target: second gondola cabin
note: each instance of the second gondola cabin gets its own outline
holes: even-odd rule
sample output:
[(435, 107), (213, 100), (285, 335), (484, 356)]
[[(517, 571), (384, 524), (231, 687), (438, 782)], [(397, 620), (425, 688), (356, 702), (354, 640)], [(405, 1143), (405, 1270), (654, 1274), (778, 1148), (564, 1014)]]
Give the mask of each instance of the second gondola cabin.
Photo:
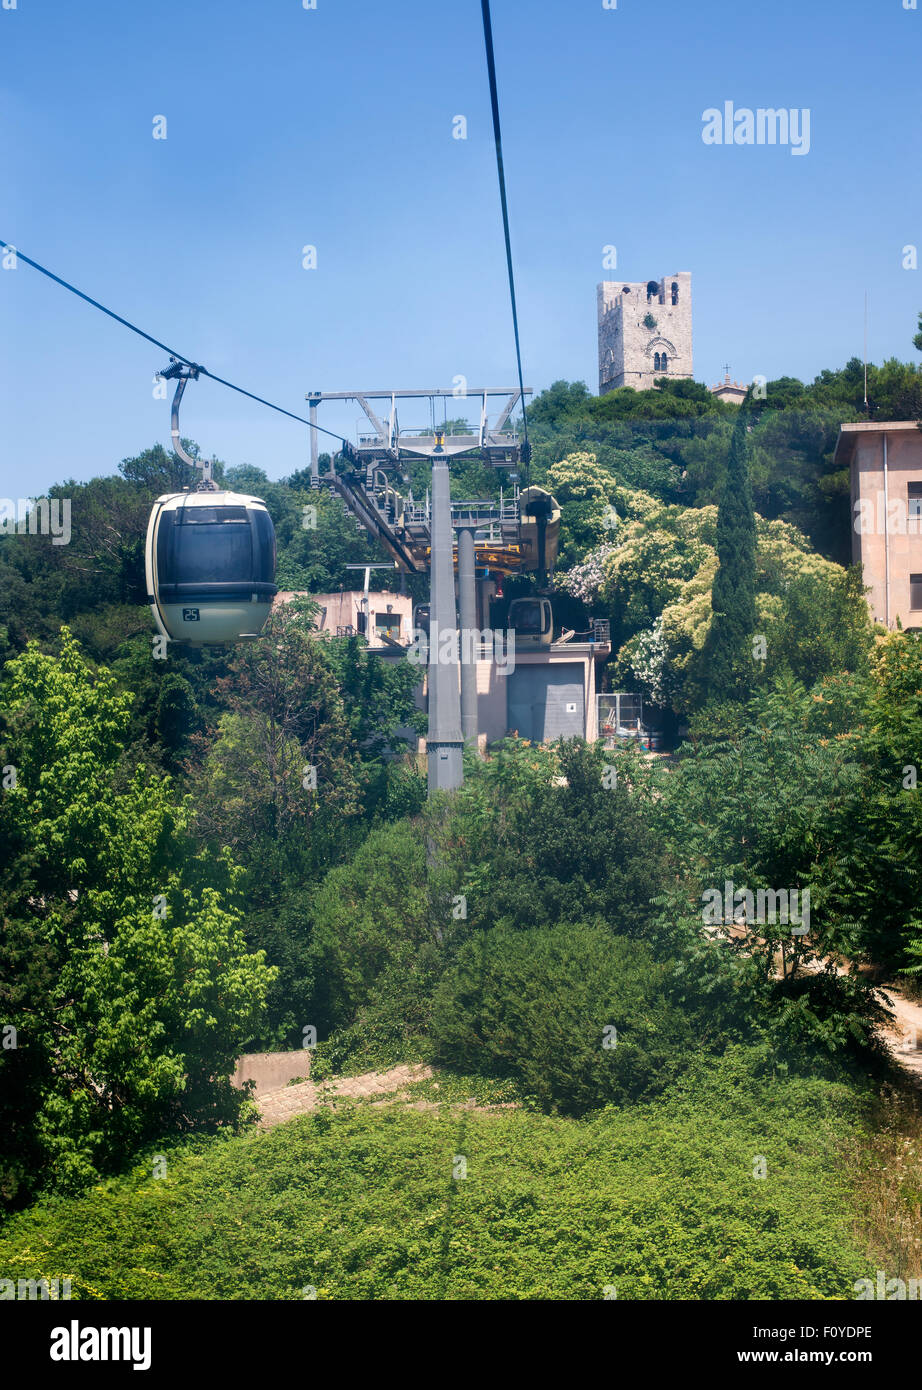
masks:
[(273, 523), (264, 502), (257, 497), (215, 490), (163, 495), (155, 502), (148, 525), (145, 552), (147, 595), (158, 630), (171, 641), (191, 645), (218, 645), (257, 638), (268, 618), (277, 589), (275, 583), (276, 545)]

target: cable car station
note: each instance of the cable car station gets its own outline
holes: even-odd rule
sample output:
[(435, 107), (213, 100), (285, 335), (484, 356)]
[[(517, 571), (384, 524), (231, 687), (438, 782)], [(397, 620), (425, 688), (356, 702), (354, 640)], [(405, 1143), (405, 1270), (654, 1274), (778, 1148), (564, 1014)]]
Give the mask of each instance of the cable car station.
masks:
[[(400, 428), (398, 401), (427, 401), (432, 423), (439, 404), (458, 397), (453, 390), (307, 393), (313, 423), (322, 400), (357, 400), (372, 427), (320, 477), (316, 432), (312, 430), (312, 482), (330, 484), (403, 573), (430, 572), (430, 603), (424, 616), (417, 610), (415, 626), (489, 636), (492, 603), (503, 576), (532, 572), (539, 578), (537, 596), (514, 599), (508, 610), (511, 659), (496, 660), (494, 644), (458, 643), (458, 660), (442, 663), (431, 650), (426, 683), (430, 728), (428, 746), (430, 789), (444, 789), (461, 784), (461, 750), (465, 742), (480, 750), (513, 732), (534, 741), (566, 736), (597, 737), (595, 663), (610, 654), (607, 624), (597, 622), (587, 634), (563, 633), (555, 643), (552, 603), (543, 588), (557, 558), (560, 512), (557, 501), (541, 487), (519, 487), (517, 469), (527, 468), (528, 454), (514, 426), (506, 428), (514, 409), (531, 391), (481, 387), (466, 394), (480, 403), (480, 428), (466, 433)], [(449, 494), (449, 460), (471, 455), (513, 472), (513, 488), (495, 500), (451, 501)], [(395, 484), (406, 458), (428, 458), (433, 466), (431, 486), (422, 502), (400, 492)], [(383, 658), (404, 656), (406, 648), (386, 634), (374, 646)], [(367, 586), (362, 619), (369, 641), (374, 642)], [(496, 397), (504, 399), (497, 419), (490, 424), (489, 402)], [(320, 596), (321, 604), (333, 612), (336, 596)], [(383, 606), (391, 596), (378, 595), (376, 609)], [(384, 400), (388, 412), (371, 404)]]

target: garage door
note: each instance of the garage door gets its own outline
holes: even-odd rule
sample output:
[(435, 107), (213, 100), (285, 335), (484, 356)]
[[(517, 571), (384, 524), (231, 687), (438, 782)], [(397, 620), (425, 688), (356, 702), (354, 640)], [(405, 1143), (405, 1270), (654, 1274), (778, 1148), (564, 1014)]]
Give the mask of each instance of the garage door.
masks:
[(583, 696), (583, 673), (581, 665), (562, 664), (553, 666), (520, 665), (508, 676), (507, 715), (509, 733), (517, 731), (520, 737), (536, 742), (561, 738), (583, 737), (585, 728)]

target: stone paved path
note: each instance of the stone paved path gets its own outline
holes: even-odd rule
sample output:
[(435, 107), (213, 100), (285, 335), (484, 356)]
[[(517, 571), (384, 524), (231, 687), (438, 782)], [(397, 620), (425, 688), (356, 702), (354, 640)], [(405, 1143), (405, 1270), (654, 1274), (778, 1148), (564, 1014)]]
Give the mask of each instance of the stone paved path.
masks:
[(893, 1027), (882, 1030), (882, 1035), (897, 1062), (922, 1085), (922, 1015), (922, 1005), (911, 1002), (893, 988), (880, 988), (877, 992), (888, 1006), (894, 1010), (895, 1020)]
[(371, 1071), (357, 1076), (334, 1078), (327, 1083), (307, 1081), (272, 1092), (258, 1098), (257, 1103), (261, 1113), (259, 1128), (267, 1129), (321, 1106), (334, 1104), (336, 1100), (388, 1095), (404, 1090), (410, 1085), (433, 1076), (432, 1068), (422, 1064), (403, 1064), (382, 1072)]
[[(337, 1100), (376, 1097), (392, 1100), (405, 1099), (408, 1086), (433, 1076), (433, 1068), (423, 1064), (403, 1064), (381, 1072), (371, 1071), (355, 1076), (334, 1078), (327, 1082), (307, 1081), (270, 1092), (256, 1099), (261, 1113), (259, 1128), (267, 1129), (323, 1106), (333, 1106)], [(922, 1085), (922, 1005), (911, 1002), (893, 988), (881, 989), (877, 991), (895, 1014), (894, 1026), (881, 1032), (896, 1061)], [(437, 1101), (416, 1101), (412, 1106), (417, 1109), (439, 1109)], [(472, 1100), (460, 1108), (506, 1109), (506, 1106), (479, 1107)]]

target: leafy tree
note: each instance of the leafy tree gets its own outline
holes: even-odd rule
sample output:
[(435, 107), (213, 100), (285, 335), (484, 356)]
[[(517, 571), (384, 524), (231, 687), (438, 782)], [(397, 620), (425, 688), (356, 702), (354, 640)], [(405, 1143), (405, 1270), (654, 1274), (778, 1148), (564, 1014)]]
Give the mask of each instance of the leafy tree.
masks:
[[(870, 1045), (872, 1025), (882, 1017), (868, 978), (857, 969), (874, 958), (874, 918), (880, 894), (854, 832), (856, 811), (866, 793), (860, 730), (867, 687), (855, 676), (840, 676), (807, 690), (787, 678), (745, 707), (735, 703), (709, 710), (692, 724), (692, 744), (683, 749), (678, 770), (663, 782), (655, 806), (689, 904), (702, 924), (715, 891), (723, 902), (727, 883), (751, 893), (756, 911), (759, 891), (767, 894), (760, 919), (751, 914), (726, 936), (726, 949), (737, 955), (749, 1016), (767, 1031), (782, 1056), (804, 1058), (812, 1048), (834, 1055)], [(802, 915), (804, 890), (809, 893), (809, 922), (793, 922), (790, 894), (796, 891)], [(710, 924), (719, 941), (729, 925), (722, 910)]]
[(412, 741), (412, 734), (423, 734), (426, 728), (425, 714), (416, 708), (415, 693), (420, 684), (420, 669), (408, 662), (383, 658), (370, 650), (366, 641), (357, 635), (350, 638), (325, 641), (324, 651), (337, 680), (344, 704), (351, 735), (366, 762), (376, 761), (389, 751), (402, 751)]
[[(353, 1026), (366, 1009), (384, 1007), (396, 1032), (420, 1032), (426, 1023), (419, 1002), (420, 982), (430, 981), (422, 991), (424, 997), (431, 993), (431, 979), (440, 951), (431, 917), (424, 840), (419, 828), (405, 821), (373, 830), (350, 862), (332, 869), (316, 892), (310, 953), (315, 983), (313, 1020), (324, 1038), (332, 1029)], [(409, 999), (417, 1001), (408, 1009)]]
[(358, 847), (376, 814), (392, 817), (418, 809), (424, 794), (422, 779), (390, 756), (404, 746), (399, 728), (420, 721), (412, 697), (420, 675), (408, 662), (397, 665), (370, 654), (363, 640), (319, 637), (313, 625), (316, 607), (310, 600), (294, 600), (273, 611), (260, 642), (239, 650), (216, 688), (223, 705), (214, 732), (194, 736), (192, 745), (201, 749), (200, 761), (191, 770), (190, 786), (197, 806), (197, 830), (217, 847), (229, 846), (246, 870), (243, 889), (249, 908), (245, 929), (249, 942), (262, 946), (279, 973), (270, 995), (263, 1043), (268, 1046), (300, 1039), (315, 973), (310, 954), (313, 893), (325, 872)]
[(549, 751), (510, 739), (481, 770), (475, 770), (456, 797), (442, 833), (447, 863), (454, 865), (456, 889), (467, 898), (463, 933), (500, 926), (524, 930), (541, 925), (599, 920), (620, 934), (642, 936), (652, 917), (651, 900), (662, 887), (662, 852), (623, 776), (612, 785), (607, 755), (600, 749), (577, 741), (561, 742)]
[(6, 665), (3, 763), (17, 771), (0, 798), (0, 847), (7, 870), (0, 900), (4, 928), (0, 946), (0, 1005), (18, 1032), (18, 1047), (0, 1053), (5, 1130), (14, 1138), (2, 1174), (7, 1199), (26, 1193), (45, 1177), (71, 1187), (117, 1165), (141, 1144), (168, 1131), (235, 1122), (242, 1098), (229, 1084), (234, 1060), (257, 1027), (272, 976), (261, 953), (247, 954), (233, 902), (238, 875), (230, 861), (197, 858), (187, 832), (191, 808), (174, 800), (168, 780), (123, 765), (130, 701), (106, 670), (93, 675), (65, 627), (59, 657), (42, 654), (35, 643)]
[[(158, 444), (133, 457), (122, 460), (119, 466), (119, 471), (125, 480), (141, 489), (152, 500), (162, 494), (181, 491), (194, 483), (191, 469), (172, 451), (168, 452)], [(198, 448), (192, 441), (183, 439), (183, 446), (192, 458), (198, 456)]]
[(863, 743), (867, 769), (867, 783), (850, 830), (851, 849), (857, 858), (852, 896), (863, 904), (874, 956), (888, 966), (918, 972), (922, 966), (922, 785), (922, 643), (915, 634), (894, 632), (880, 640), (872, 658), (872, 675)]
[(217, 683), (226, 710), (218, 720), (218, 735), (207, 754), (195, 784), (199, 829), (217, 844), (231, 847), (250, 870), (249, 888), (259, 899), (275, 897), (280, 878), (309, 866), (314, 871), (327, 863), (343, 822), (359, 812), (362, 777), (343, 702), (323, 641), (318, 640), (312, 626), (315, 606), (304, 599), (275, 608), (259, 642), (240, 648), (227, 676)]
[(756, 529), (748, 465), (747, 434), (748, 412), (741, 410), (731, 442), (726, 479), (717, 513), (716, 544), (718, 567), (712, 586), (713, 619), (705, 655), (711, 692), (719, 698), (744, 694), (751, 684), (752, 654), (746, 649), (756, 628), (755, 585)]
[(873, 628), (859, 569), (822, 574), (807, 569), (784, 584), (779, 582), (780, 599), (776, 604), (760, 606), (762, 612), (771, 613), (765, 625), (766, 649), (765, 678), (770, 680), (786, 671), (808, 688), (832, 673), (848, 671), (866, 676), (873, 640)]
[(432, 1038), (436, 1059), (457, 1070), (515, 1079), (542, 1108), (578, 1115), (608, 1103), (622, 1104), (648, 1097), (664, 1087), (684, 1064), (694, 1043), (689, 1022), (667, 997), (665, 983), (669, 968), (656, 962), (646, 944), (615, 937), (603, 927), (574, 923), (524, 932), (502, 929), (482, 933), (467, 943), (437, 989), (433, 1007)]

